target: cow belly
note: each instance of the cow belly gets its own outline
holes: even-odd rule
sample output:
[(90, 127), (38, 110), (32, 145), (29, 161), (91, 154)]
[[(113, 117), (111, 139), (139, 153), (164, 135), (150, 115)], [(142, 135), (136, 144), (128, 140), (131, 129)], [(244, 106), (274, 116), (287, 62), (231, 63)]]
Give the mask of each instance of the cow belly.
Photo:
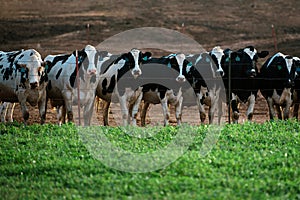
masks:
[(0, 84), (0, 99), (1, 101), (12, 102), (18, 102), (18, 99), (16, 94), (13, 89), (13, 88), (5, 86), (6, 85)]
[(145, 92), (143, 95), (143, 100), (149, 103), (154, 104), (159, 104), (160, 102), (160, 100), (158, 96), (157, 92), (149, 91), (150, 92)]

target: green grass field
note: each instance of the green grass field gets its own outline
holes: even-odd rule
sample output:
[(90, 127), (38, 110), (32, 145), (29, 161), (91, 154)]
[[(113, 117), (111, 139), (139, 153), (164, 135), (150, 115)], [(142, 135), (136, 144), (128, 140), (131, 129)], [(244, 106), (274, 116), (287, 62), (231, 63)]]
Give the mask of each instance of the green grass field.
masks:
[[(247, 123), (240, 125), (225, 125), (216, 144), (210, 153), (206, 157), (201, 157), (199, 152), (208, 126), (192, 127), (196, 134), (192, 144), (188, 148), (184, 155), (165, 168), (145, 173), (130, 173), (113, 169), (106, 166), (92, 156), (80, 139), (77, 129), (73, 124), (60, 127), (51, 124), (26, 126), (16, 123), (5, 125), (0, 123), (0, 199), (131, 199), (300, 199), (300, 122), (292, 121), (283, 121), (267, 122), (263, 124)], [(108, 138), (121, 148), (137, 152), (150, 152), (165, 146), (172, 141), (177, 132), (178, 128), (174, 127), (152, 128), (145, 128), (148, 135), (156, 131), (153, 137), (142, 138), (132, 137), (122, 132), (120, 128), (101, 127)]]

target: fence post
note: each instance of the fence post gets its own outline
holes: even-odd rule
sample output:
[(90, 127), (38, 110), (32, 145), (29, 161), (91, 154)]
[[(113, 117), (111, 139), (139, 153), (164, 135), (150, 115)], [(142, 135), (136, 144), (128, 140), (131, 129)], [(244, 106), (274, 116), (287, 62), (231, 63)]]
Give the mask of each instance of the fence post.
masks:
[(278, 52), (277, 41), (275, 29), (274, 25), (273, 24), (271, 25), (272, 29), (272, 34), (274, 45), (275, 53), (277, 53)]
[(228, 122), (230, 125), (231, 121), (231, 117), (230, 115), (231, 107), (231, 97), (230, 99), (231, 93), (231, 52), (229, 52), (229, 60), (228, 75), (228, 101), (227, 99), (228, 103)]
[(78, 102), (77, 101), (78, 105), (78, 112), (79, 126), (81, 125), (81, 121), (80, 108), (80, 82), (79, 73), (78, 58), (78, 50), (76, 50), (76, 74), (77, 84)]

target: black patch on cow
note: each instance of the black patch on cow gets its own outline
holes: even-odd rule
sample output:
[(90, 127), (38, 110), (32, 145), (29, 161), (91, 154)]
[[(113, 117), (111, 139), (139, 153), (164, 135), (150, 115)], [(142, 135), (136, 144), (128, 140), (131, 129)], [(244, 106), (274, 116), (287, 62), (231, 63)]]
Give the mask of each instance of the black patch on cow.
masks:
[(31, 52), (30, 55), (31, 56), (35, 53)]
[(96, 75), (92, 75), (94, 76), (91, 76), (90, 83), (95, 83), (96, 81)]
[(13, 73), (13, 69), (11, 68), (7, 68), (3, 69), (6, 71), (4, 71), (3, 80), (8, 80), (9, 78)]
[(24, 54), (23, 54), (17, 59), (22, 59), (20, 58), (24, 57)]
[(49, 92), (52, 88), (51, 80), (49, 80), (47, 85), (47, 89)]
[(62, 71), (62, 68), (60, 68), (57, 73), (56, 75), (56, 79), (58, 79)]
[(1, 57), (0, 60), (0, 62), (4, 59)]
[(5, 70), (6, 69), (2, 69), (1, 72), (1, 74), (3, 74)]
[(0, 65), (0, 69), (4, 68), (3, 67), (3, 65)]
[(21, 50), (16, 52), (11, 52), (7, 53), (7, 59), (9, 64), (9, 68), (12, 68), (15, 62), (15, 60), (16, 56), (17, 56), (24, 51)]

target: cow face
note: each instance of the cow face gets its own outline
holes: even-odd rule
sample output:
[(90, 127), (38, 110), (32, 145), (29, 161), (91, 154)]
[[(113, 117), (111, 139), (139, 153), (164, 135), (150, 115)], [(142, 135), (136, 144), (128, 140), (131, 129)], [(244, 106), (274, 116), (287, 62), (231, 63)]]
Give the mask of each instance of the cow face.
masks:
[(256, 66), (258, 58), (265, 58), (269, 53), (268, 51), (264, 51), (258, 52), (257, 51), (253, 46), (249, 46), (245, 48), (244, 47), (243, 52), (247, 55), (248, 55), (252, 63), (252, 68), (250, 73), (249, 73), (251, 77), (255, 76), (256, 74), (256, 72), (255, 72), (257, 68), (257, 66)]
[(125, 65), (129, 65), (128, 66), (131, 70), (132, 75), (136, 78), (142, 74), (142, 72), (140, 68), (140, 65), (144, 62), (150, 59), (151, 55), (151, 53), (149, 52), (142, 53), (140, 50), (136, 49), (132, 49), (129, 53), (124, 54), (120, 57), (124, 60), (125, 60)]
[[(35, 89), (35, 88), (39, 87), (39, 85), (42, 73), (43, 73), (44, 69), (43, 65), (44, 63), (42, 60), (40, 55), (37, 51), (33, 50), (27, 50), (20, 54), (16, 60), (15, 65), (20, 67), (21, 73), (21, 77), (22, 75), (24, 80), (24, 74), (21, 72), (25, 71), (28, 75), (27, 78), (28, 78), (31, 89)], [(22, 76), (21, 79), (22, 81)]]
[(179, 74), (176, 79), (176, 81), (181, 82), (185, 82), (186, 80), (184, 73), (187, 73), (187, 71), (189, 67), (187, 63), (188, 63), (185, 58), (187, 57), (182, 53), (178, 53), (180, 54), (172, 54), (166, 57), (169, 59), (168, 66), (170, 68), (172, 68), (179, 72)]
[(97, 73), (97, 60), (98, 62), (97, 52), (96, 48), (90, 45), (87, 45), (84, 50), (84, 53), (85, 55), (82, 55), (84, 58), (86, 54), (87, 61), (88, 62), (84, 62), (84, 68), (85, 68), (88, 75), (96, 75)]
[(210, 55), (215, 64), (217, 68), (216, 73), (220, 75), (222, 77), (224, 76), (224, 72), (222, 67), (225, 61), (225, 56), (223, 51), (224, 50), (220, 48), (220, 46), (215, 46), (217, 47), (214, 47), (210, 53)]

